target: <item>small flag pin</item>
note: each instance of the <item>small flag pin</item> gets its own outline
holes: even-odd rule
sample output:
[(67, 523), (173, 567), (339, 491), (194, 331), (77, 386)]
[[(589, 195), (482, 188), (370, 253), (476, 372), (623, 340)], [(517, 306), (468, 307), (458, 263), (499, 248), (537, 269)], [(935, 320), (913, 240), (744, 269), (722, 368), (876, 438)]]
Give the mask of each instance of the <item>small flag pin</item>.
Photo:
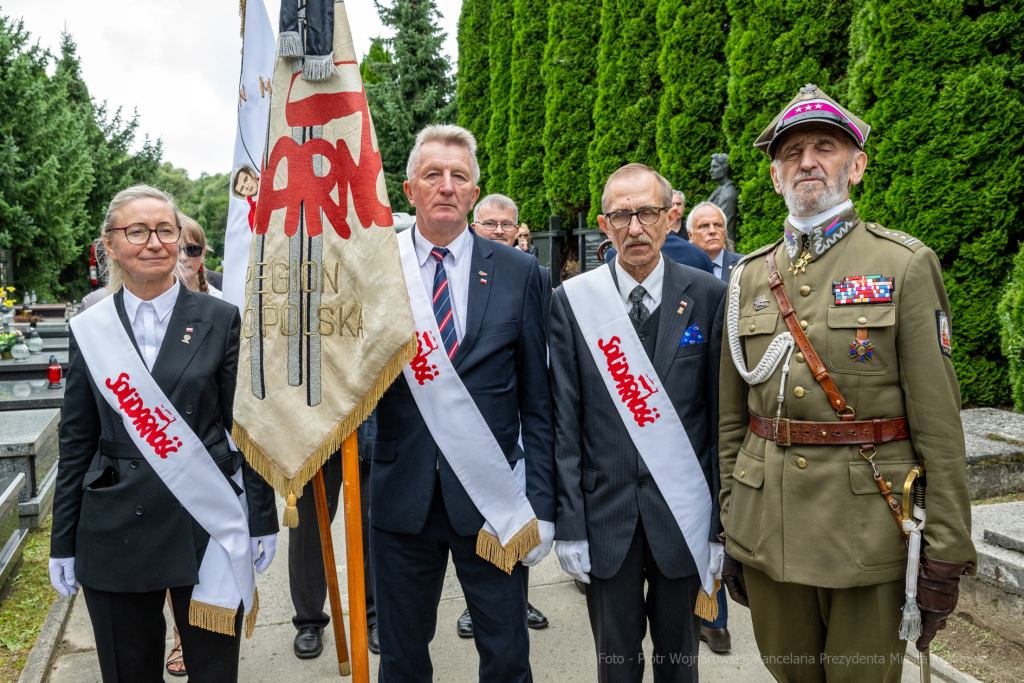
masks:
[(189, 327), (187, 329), (186, 327), (186, 332), (191, 333), (193, 332), (193, 328)]
[(487, 284), (487, 280), (483, 279), (481, 279), (480, 282), (482, 284)]

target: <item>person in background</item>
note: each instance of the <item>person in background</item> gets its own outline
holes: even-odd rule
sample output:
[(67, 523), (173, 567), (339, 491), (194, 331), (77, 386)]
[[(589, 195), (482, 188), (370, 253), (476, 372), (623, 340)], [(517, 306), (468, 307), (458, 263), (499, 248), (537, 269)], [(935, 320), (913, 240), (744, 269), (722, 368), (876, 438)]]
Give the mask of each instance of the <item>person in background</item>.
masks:
[[(291, 620), (297, 631), (293, 644), (293, 652), (298, 659), (318, 658), (323, 652), (323, 632), (332, 618), (323, 612), (328, 592), (312, 482), (308, 482), (297, 502), (299, 525), (289, 529), (288, 563), (290, 592), (295, 614)], [(379, 654), (377, 626), (368, 538), (370, 496), (369, 485), (372, 445), (376, 435), (376, 412), (373, 412), (357, 429), (363, 545), (363, 563), (367, 624), (367, 645), (370, 652)], [(324, 481), (328, 503), (329, 520), (333, 523), (340, 503), (343, 480), (342, 454), (340, 450), (330, 456), (323, 467)]]
[(538, 249), (532, 242), (531, 232), (529, 228), (525, 223), (519, 228), (517, 242), (512, 246), (515, 246), (521, 250), (535, 257), (538, 257)]
[(221, 291), (209, 285), (206, 279), (205, 269), (206, 241), (204, 230), (197, 222), (190, 218), (184, 216), (179, 251), (179, 262), (182, 279), (189, 289), (213, 296), (217, 298), (222, 298)]
[(715, 275), (727, 283), (734, 267), (744, 255), (728, 251), (726, 247), (726, 216), (722, 209), (708, 200), (695, 206), (686, 219), (686, 228), (691, 242), (701, 249), (711, 258)]
[[(230, 442), (241, 320), (238, 308), (182, 287), (175, 276), (183, 217), (169, 195), (143, 184), (119, 192), (110, 202), (101, 230), (109, 260), (109, 297), (72, 320), (66, 392), (59, 438), (61, 457), (54, 500), (49, 570), (52, 586), (65, 597), (82, 587), (93, 627), (103, 683), (162, 680), (165, 645), (164, 596), (169, 588), (184, 650), (184, 661), (193, 680), (215, 683), (237, 682), (244, 604), (251, 599), (250, 619), (257, 615), (251, 576), (240, 572), (239, 549), (261, 574), (273, 561), (278, 526), (274, 492)], [(143, 440), (144, 417), (163, 426)], [(247, 516), (236, 500), (223, 497), (244, 495)], [(173, 460), (159, 458), (172, 442)], [(211, 539), (210, 526), (227, 545)], [(193, 610), (202, 626), (190, 623)]]
[(678, 211), (677, 217), (670, 227), (670, 231), (685, 239), (687, 238), (687, 234), (682, 230), (685, 213), (685, 194), (679, 190), (673, 189), (672, 194), (672, 208)]
[(97, 238), (94, 243), (97, 266), (99, 286), (82, 299), (79, 313), (83, 312), (93, 305), (104, 299), (107, 295), (108, 265), (102, 238)]
[[(219, 291), (223, 291), (223, 273), (217, 271), (204, 268), (204, 274), (209, 285)], [(211, 252), (208, 247), (207, 254), (209, 255)]]

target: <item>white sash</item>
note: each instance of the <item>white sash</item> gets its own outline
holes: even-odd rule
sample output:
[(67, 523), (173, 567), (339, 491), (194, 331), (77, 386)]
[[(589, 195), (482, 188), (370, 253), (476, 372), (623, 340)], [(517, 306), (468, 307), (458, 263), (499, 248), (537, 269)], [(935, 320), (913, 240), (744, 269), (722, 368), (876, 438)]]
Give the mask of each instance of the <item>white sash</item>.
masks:
[[(259, 607), (251, 559), (247, 518), (244, 495), (237, 496), (201, 441), (182, 418), (157, 384), (131, 342), (117, 314), (113, 296), (109, 296), (71, 320), (71, 327), (95, 384), (110, 406), (122, 416), (124, 426), (146, 460), (170, 491), (192, 516), (211, 536), (199, 572), (199, 583), (193, 591), (189, 617), (191, 625), (232, 636), (239, 602), (244, 602), (246, 638), (251, 637)], [(232, 478), (242, 486), (240, 469)], [(166, 337), (163, 343), (174, 343)]]
[(478, 535), (477, 553), (507, 573), (540, 541), (536, 517), (503, 452), (469, 392), (465, 387), (440, 342), (440, 336), (430, 300), (423, 285), (413, 239), (414, 228), (399, 234), (398, 240), (406, 284), (410, 297), (417, 339), (417, 355), (403, 372), (417, 406), (433, 438), (474, 504), (485, 518), (486, 524)]
[(686, 432), (624, 309), (619, 292), (612, 278), (609, 266), (605, 265), (563, 282), (563, 288), (604, 383), (633, 442), (654, 478), (680, 529), (697, 567), (703, 590), (710, 596), (714, 594), (715, 581), (709, 569), (710, 552), (709, 548), (712, 502), (706, 479)]

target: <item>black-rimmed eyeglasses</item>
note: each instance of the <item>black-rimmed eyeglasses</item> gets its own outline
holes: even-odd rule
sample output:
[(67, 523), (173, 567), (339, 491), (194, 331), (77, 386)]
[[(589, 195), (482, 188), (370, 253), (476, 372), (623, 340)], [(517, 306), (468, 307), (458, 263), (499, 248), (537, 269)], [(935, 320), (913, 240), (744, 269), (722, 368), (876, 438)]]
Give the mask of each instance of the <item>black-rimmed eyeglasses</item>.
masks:
[(661, 212), (669, 209), (672, 207), (644, 207), (635, 212), (625, 211), (617, 211), (603, 214), (613, 228), (620, 229), (625, 229), (629, 227), (635, 215), (641, 226), (650, 226), (655, 224), (660, 220)]
[(150, 228), (144, 225), (132, 225), (124, 227), (117, 227), (108, 229), (111, 231), (124, 231), (125, 238), (129, 243), (139, 245), (148, 243), (152, 235), (155, 231), (160, 242), (166, 244), (171, 244), (176, 243), (179, 239), (181, 231), (181, 226), (166, 224), (162, 224), (154, 228)]

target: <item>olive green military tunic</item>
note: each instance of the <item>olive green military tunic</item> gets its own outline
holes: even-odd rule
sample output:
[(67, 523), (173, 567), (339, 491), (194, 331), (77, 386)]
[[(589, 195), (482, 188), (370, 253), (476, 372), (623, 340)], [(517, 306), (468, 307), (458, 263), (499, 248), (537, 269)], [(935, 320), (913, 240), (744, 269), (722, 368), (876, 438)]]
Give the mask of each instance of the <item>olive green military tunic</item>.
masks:
[[(927, 479), (927, 522), (922, 536), (924, 557), (977, 564), (970, 533), (970, 506), (966, 482), (965, 444), (960, 417), (960, 392), (951, 360), (951, 313), (936, 254), (914, 237), (861, 220), (852, 207), (838, 217), (803, 234), (787, 223), (785, 237), (773, 246), (788, 296), (804, 332), (858, 420), (907, 417), (911, 439), (878, 444), (875, 462), (898, 500), (911, 467), (923, 464)], [(751, 432), (748, 413), (775, 418), (783, 364), (763, 383), (749, 387), (734, 365), (727, 333), (723, 342), (720, 383), (721, 518), (725, 529), (727, 553), (744, 564), (759, 569), (773, 580), (826, 588), (851, 588), (901, 580), (906, 572), (907, 546), (857, 445), (778, 445)], [(755, 367), (777, 336), (788, 331), (770, 284), (764, 249), (746, 257), (740, 279), (738, 333), (748, 370)], [(841, 421), (797, 348), (790, 363), (780, 417), (800, 421), (835, 422)], [(838, 303), (832, 285), (857, 276), (892, 278), (891, 303)], [(866, 329), (871, 353), (857, 352), (857, 329)], [(803, 271), (789, 271), (804, 251), (810, 255)]]

